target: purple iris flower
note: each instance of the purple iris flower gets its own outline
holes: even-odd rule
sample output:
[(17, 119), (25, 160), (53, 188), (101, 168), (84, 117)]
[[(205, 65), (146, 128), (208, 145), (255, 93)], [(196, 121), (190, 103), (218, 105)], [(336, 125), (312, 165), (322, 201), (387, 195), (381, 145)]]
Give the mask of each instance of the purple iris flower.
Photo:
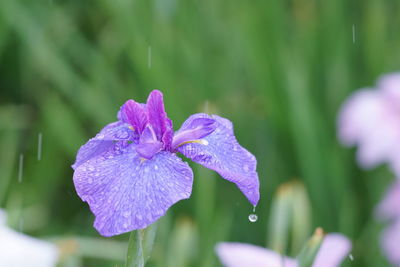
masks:
[(228, 120), (219, 116), (200, 113), (190, 116), (183, 124), (179, 130), (174, 133), (172, 123), (165, 112), (162, 92), (155, 90), (150, 93), (145, 105), (129, 99), (121, 108), (118, 114), (118, 121), (107, 125), (99, 133), (80, 148), (73, 166), (74, 172), (73, 178), (76, 190), (81, 199), (87, 202), (95, 216), (94, 226), (102, 236), (111, 236), (146, 227), (164, 215), (168, 208), (181, 199), (189, 198), (192, 190), (193, 172), (187, 163), (177, 156), (178, 152), (198, 163), (219, 173), (223, 178), (236, 184), (253, 206), (257, 205), (259, 198), (259, 182), (256, 170), (256, 158), (239, 144), (234, 135), (232, 123)]

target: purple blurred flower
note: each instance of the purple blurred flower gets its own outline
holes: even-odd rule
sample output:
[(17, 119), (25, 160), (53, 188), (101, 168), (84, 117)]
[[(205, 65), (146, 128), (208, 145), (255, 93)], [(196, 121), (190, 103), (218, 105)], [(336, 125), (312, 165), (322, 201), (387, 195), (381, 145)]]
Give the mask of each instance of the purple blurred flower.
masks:
[[(376, 89), (366, 89), (356, 92), (347, 100), (343, 106), (339, 116), (339, 136), (342, 142), (349, 146), (354, 145), (358, 145), (358, 150), (357, 155), (360, 165), (365, 168), (374, 167), (382, 163), (388, 163), (398, 178), (400, 175), (400, 73), (393, 73), (381, 77), (378, 81)], [(395, 264), (400, 264), (400, 252), (398, 244), (400, 244), (400, 182), (396, 182), (388, 191), (385, 198), (378, 207), (377, 214), (380, 218), (391, 221), (391, 225), (383, 232), (381, 240), (383, 250), (390, 261)]]
[(362, 167), (367, 168), (374, 167), (382, 163), (389, 163), (395, 172), (400, 176), (400, 73), (396, 73), (386, 75), (380, 78), (375, 89), (363, 89), (354, 93), (344, 104), (340, 112), (338, 121), (339, 137), (344, 144), (349, 146), (358, 145), (357, 157), (359, 162)]
[(384, 198), (378, 206), (377, 213), (378, 217), (385, 220), (389, 220), (389, 225), (383, 232), (381, 238), (381, 245), (384, 252), (386, 256), (392, 264), (397, 266), (400, 265), (400, 252), (399, 248), (400, 240), (400, 182), (398, 179), (388, 190)]
[(174, 133), (171, 121), (164, 110), (163, 96), (160, 91), (155, 90), (150, 93), (146, 105), (129, 99), (121, 108), (118, 114), (118, 121), (108, 125), (79, 149), (76, 160), (72, 167), (75, 171), (73, 178), (76, 190), (81, 199), (87, 202), (95, 216), (94, 226), (103, 236), (111, 236), (146, 227), (165, 214), (168, 208), (178, 201), (190, 197), (192, 188), (193, 174), (191, 168), (175, 154), (178, 152), (198, 163), (217, 172), (224, 178), (236, 184), (251, 203), (257, 205), (259, 198), (259, 182), (256, 170), (256, 158), (239, 144), (234, 135), (232, 122), (216, 115), (196, 114), (189, 117), (178, 131)]
[[(245, 266), (260, 267), (279, 267), (283, 266), (288, 267), (297, 267), (299, 265), (297, 260), (280, 254), (274, 251), (260, 247), (248, 244), (236, 243), (219, 243), (216, 247), (216, 251), (221, 261), (225, 267), (241, 267)], [(333, 267), (338, 266), (349, 253), (351, 249), (351, 242), (344, 235), (333, 233), (325, 236), (322, 244), (314, 262), (312, 267)]]
[(389, 188), (386, 193), (384, 198), (379, 204), (377, 209), (377, 213), (378, 217), (385, 220), (389, 220), (393, 219), (400, 218), (400, 180), (396, 180)]

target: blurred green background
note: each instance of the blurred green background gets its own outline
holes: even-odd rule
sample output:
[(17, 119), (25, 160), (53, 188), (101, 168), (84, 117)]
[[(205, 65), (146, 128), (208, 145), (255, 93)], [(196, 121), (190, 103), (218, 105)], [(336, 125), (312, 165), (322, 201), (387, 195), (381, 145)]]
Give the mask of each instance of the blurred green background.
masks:
[[(275, 248), (293, 257), (300, 251), (299, 247), (318, 225), (328, 232), (342, 232), (353, 240), (353, 261), (346, 259), (344, 266), (389, 266), (379, 248), (379, 233), (384, 226), (374, 218), (374, 208), (394, 177), (384, 166), (368, 172), (357, 168), (353, 150), (342, 147), (336, 137), (336, 115), (343, 100), (358, 88), (373, 85), (378, 75), (400, 69), (400, 2), (395, 0), (342, 0), (328, 1), (306, 0), (235, 1), (213, 0), (1, 0), (0, 8), (0, 206), (8, 211), (10, 225), (30, 235), (53, 240), (63, 248), (62, 266), (123, 266), (128, 235), (102, 239), (92, 226), (93, 217), (87, 205), (78, 198), (73, 187), (71, 165), (79, 147), (109, 122), (115, 121), (118, 109), (129, 97), (144, 103), (149, 92), (156, 88), (163, 91), (168, 114), (177, 129), (190, 114), (205, 111), (227, 117), (234, 122), (236, 136), (242, 145), (256, 155), (261, 186), (261, 200), (257, 208), (258, 222), (252, 223), (247, 219), (253, 208), (234, 185), (220, 178), (216, 173), (194, 164), (195, 179), (192, 197), (173, 206), (158, 224), (158, 232), (149, 266), (220, 266), (213, 249), (216, 242), (225, 241), (245, 242)], [(295, 198), (294, 206), (287, 208), (286, 198)], [(38, 141), (42, 138), (41, 157), (38, 161)]]

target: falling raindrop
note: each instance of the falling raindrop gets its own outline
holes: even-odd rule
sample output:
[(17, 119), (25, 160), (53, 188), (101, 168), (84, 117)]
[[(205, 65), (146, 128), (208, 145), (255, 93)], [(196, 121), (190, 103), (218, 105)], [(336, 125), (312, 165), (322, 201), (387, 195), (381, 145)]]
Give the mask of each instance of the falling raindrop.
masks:
[(148, 67), (150, 70), (152, 63), (152, 55), (151, 46), (148, 46)]
[(256, 222), (258, 220), (258, 216), (255, 214), (250, 214), (249, 217), (248, 216), (250, 222)]
[(18, 182), (21, 183), (23, 178), (23, 167), (24, 155), (22, 154), (20, 154), (19, 161), (18, 177)]
[(39, 161), (41, 160), (42, 148), (42, 133), (39, 133), (38, 136), (38, 143), (37, 156), (37, 160)]

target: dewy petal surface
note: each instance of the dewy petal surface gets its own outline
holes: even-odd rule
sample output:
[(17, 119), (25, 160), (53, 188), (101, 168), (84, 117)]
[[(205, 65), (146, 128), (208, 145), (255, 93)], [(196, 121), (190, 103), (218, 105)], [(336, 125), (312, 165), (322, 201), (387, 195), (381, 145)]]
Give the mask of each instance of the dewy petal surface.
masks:
[(165, 214), (168, 208), (178, 201), (189, 197), (192, 189), (193, 173), (189, 166), (174, 154), (165, 151), (159, 153), (149, 160), (141, 160), (138, 156), (133, 143), (115, 153), (114, 149), (100, 156), (91, 159), (78, 167), (74, 174), (74, 183), (78, 194), (82, 200), (87, 202), (96, 217), (94, 224), (95, 228), (104, 236), (111, 236), (146, 227)]
[(290, 267), (297, 267), (298, 265), (297, 261), (288, 257), (279, 254), (271, 250), (249, 244), (237, 243), (219, 243), (216, 247), (216, 251), (219, 258), (222, 263), (225, 267), (283, 267), (281, 266)]
[(153, 90), (150, 94), (147, 100), (146, 106), (148, 111), (148, 118), (149, 122), (153, 127), (155, 134), (156, 132), (157, 139), (163, 142), (166, 149), (169, 149), (171, 145), (173, 134), (172, 121), (168, 117), (164, 107), (163, 96), (161, 92), (157, 90)]
[(259, 184), (258, 175), (256, 171), (256, 159), (251, 153), (239, 145), (234, 135), (232, 123), (228, 120), (216, 115), (210, 116), (206, 114), (194, 114), (187, 119), (183, 124), (181, 128), (177, 133), (178, 135), (189, 127), (193, 120), (200, 118), (207, 118), (216, 120), (216, 129), (210, 134), (202, 138), (203, 143), (192, 143), (184, 144), (176, 149), (187, 157), (200, 164), (206, 167), (216, 171), (225, 179), (235, 183), (253, 205), (257, 204), (259, 200)]
[(121, 122), (113, 122), (104, 127), (95, 137), (91, 139), (85, 144), (81, 146), (77, 154), (76, 161), (72, 166), (74, 170), (80, 165), (90, 159), (104, 153), (114, 146), (115, 141), (133, 141), (138, 138), (134, 131), (128, 128), (128, 124)]
[(332, 233), (325, 236), (314, 262), (312, 266), (315, 267), (335, 267), (340, 266), (340, 263), (349, 255), (352, 246), (350, 240), (345, 236), (341, 234), (336, 233)]

